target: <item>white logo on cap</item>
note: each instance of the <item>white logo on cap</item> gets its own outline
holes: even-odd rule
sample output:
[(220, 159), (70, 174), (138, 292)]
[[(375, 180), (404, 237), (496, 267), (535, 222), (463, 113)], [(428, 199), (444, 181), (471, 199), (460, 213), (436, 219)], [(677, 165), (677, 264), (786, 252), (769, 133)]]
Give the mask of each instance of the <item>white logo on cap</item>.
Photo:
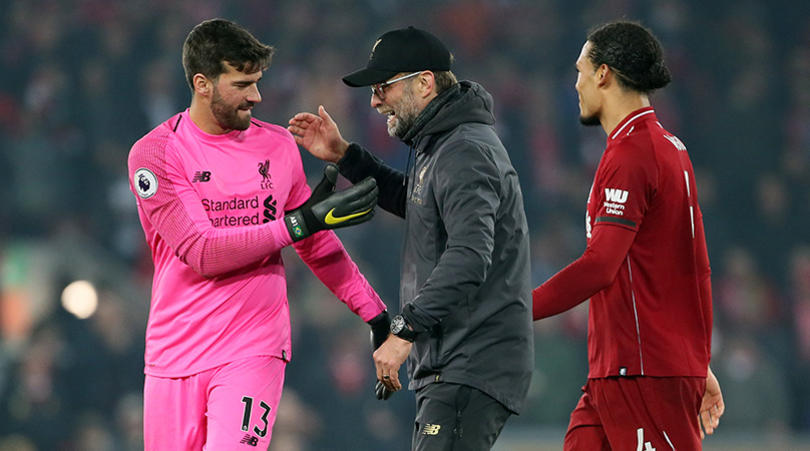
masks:
[(381, 41), (381, 39), (378, 39), (375, 43), (373, 47), (369, 58), (373, 58), (374, 52), (376, 49), (376, 48)]
[(140, 168), (135, 171), (133, 178), (133, 184), (139, 196), (144, 199), (150, 198), (157, 192), (158, 186), (158, 181), (153, 172), (145, 168)]

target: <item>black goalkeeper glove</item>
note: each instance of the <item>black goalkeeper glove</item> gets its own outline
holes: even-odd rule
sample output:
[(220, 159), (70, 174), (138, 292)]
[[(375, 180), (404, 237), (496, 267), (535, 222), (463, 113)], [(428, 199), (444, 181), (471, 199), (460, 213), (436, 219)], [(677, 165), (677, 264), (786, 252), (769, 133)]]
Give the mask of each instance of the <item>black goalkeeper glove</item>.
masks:
[[(390, 332), (390, 318), (387, 311), (384, 311), (368, 322), (371, 328), (370, 335), (371, 344), (374, 350), (380, 347), (386, 340)], [(376, 381), (375, 388), (375, 395), (378, 400), (387, 400), (394, 392), (387, 389), (380, 381)]]
[(371, 333), (370, 337), (373, 350), (378, 349), (387, 339), (390, 332), (390, 318), (387, 310), (385, 310), (367, 322), (371, 328)]
[(334, 192), (338, 171), (337, 165), (329, 164), (324, 169), (324, 176), (305, 203), (296, 209), (285, 213), (285, 223), (293, 241), (299, 241), (321, 230), (339, 228), (359, 224), (371, 219), (377, 202), (378, 190), (375, 181), (371, 176), (343, 191)]

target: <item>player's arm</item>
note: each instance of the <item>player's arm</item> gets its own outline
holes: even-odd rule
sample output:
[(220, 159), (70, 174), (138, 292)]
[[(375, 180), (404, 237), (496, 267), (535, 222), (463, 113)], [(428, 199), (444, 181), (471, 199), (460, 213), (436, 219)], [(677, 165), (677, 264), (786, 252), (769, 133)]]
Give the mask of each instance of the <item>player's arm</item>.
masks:
[(495, 243), (495, 221), (500, 202), (501, 181), (498, 168), (486, 150), (475, 142), (459, 142), (443, 151), (433, 166), (434, 170), (431, 181), (435, 198), (447, 236), (447, 244), (431, 273), (414, 298), (406, 305), (401, 314), (417, 334), (440, 322), (448, 315), (457, 311), (461, 301), (472, 298), (486, 278), (492, 262), (492, 254)]
[(712, 295), (710, 262), (709, 260), (701, 209), (698, 205), (695, 220), (695, 247), (699, 287), (700, 299), (703, 312), (704, 327), (708, 335), (706, 339), (707, 355), (711, 356), (711, 334), (713, 323)]
[[(658, 185), (658, 173), (656, 161), (647, 147), (628, 144), (621, 149), (604, 156), (593, 182), (589, 202), (595, 203), (594, 225), (583, 255), (533, 291), (533, 319), (537, 320), (563, 312), (579, 304), (610, 285), (614, 280), (627, 255), (646, 212), (651, 198)], [(624, 198), (619, 202), (622, 206), (620, 214), (612, 210), (611, 201), (602, 195), (602, 187), (610, 187), (624, 192)]]
[[(334, 232), (328, 231), (315, 234), (306, 239), (294, 243), (294, 248), (302, 259), (325, 286), (352, 311), (368, 323), (371, 329), (371, 340), (374, 351), (385, 341), (389, 334), (390, 319), (385, 305), (351, 259)], [(290, 198), (294, 199), (308, 196), (309, 189), (303, 175), (303, 170), (299, 166)], [(375, 387), (375, 394), (378, 399), (387, 399), (393, 394), (378, 382)], [(316, 193), (320, 190), (321, 186), (315, 188)]]
[[(704, 311), (704, 320), (707, 331), (711, 331), (713, 318), (712, 309), (711, 271), (705, 236), (702, 213), (698, 205), (695, 221), (696, 256), (699, 281), (700, 298)], [(701, 439), (714, 433), (719, 424), (720, 419), (724, 413), (725, 407), (721, 388), (718, 380), (709, 366), (707, 371), (706, 388), (702, 398), (701, 406), (699, 412), (700, 433)], [(706, 339), (708, 355), (711, 355), (711, 334)]]
[(612, 283), (635, 238), (636, 231), (626, 228), (609, 224), (596, 224), (583, 255), (533, 291), (533, 319), (538, 320), (564, 312), (586, 300)]
[(138, 201), (148, 221), (153, 225), (160, 236), (174, 251), (178, 258), (203, 277), (213, 277), (233, 271), (258, 262), (293, 242), (292, 232), (283, 218), (260, 225), (235, 228), (215, 228), (210, 222), (199, 197), (189, 181), (185, 178), (179, 164), (166, 155), (166, 143), (141, 140), (134, 145), (129, 157), (128, 166), (132, 189), (138, 197)]
[(346, 251), (334, 232), (330, 231), (316, 234), (293, 245), (298, 254), (320, 281), (339, 299), (347, 305), (351, 311), (358, 315), (366, 322), (370, 321), (386, 310), (386, 306), (359, 270)]
[[(355, 313), (368, 323), (385, 311), (386, 306), (361, 273), (346, 251), (334, 232), (330, 231), (321, 231), (294, 243), (294, 249), (319, 280)], [(294, 156), (290, 169), (292, 177), (292, 184), (288, 202), (294, 206), (306, 199), (321, 198), (333, 189), (337, 176), (337, 167), (331, 163), (325, 169), (325, 177), (311, 193), (307, 184), (301, 160), (297, 150), (293, 146)], [(300, 210), (300, 206), (291, 211)]]
[[(389, 336), (390, 318), (385, 305), (380, 298), (357, 268), (356, 264), (352, 261), (334, 232), (330, 231), (314, 235), (307, 239), (294, 244), (294, 248), (302, 259), (325, 286), (353, 312), (362, 318), (371, 328), (372, 351), (378, 349)], [(393, 392), (389, 390), (378, 381), (375, 386), (375, 396), (379, 399), (388, 399)]]

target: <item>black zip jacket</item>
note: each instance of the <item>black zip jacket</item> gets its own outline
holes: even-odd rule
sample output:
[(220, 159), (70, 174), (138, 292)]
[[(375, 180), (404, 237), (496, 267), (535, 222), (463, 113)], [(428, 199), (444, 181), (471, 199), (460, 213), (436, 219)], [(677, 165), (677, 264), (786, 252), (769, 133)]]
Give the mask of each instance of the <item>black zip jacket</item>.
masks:
[(495, 132), (491, 95), (475, 82), (462, 81), (433, 99), (421, 113), (403, 141), (417, 152), (413, 169), (407, 175), (388, 166), (357, 144), (351, 144), (339, 166), (341, 173), (354, 183), (370, 175), (375, 177), (380, 191), (378, 204), (384, 209), (407, 220), (402, 255), (400, 300), (403, 315), (418, 334), (408, 360), (409, 389), (416, 390), (430, 383), (442, 381), (469, 385), (488, 394), (514, 413), (519, 413), (524, 403), (533, 367), (529, 234), (518, 177), (506, 150)]

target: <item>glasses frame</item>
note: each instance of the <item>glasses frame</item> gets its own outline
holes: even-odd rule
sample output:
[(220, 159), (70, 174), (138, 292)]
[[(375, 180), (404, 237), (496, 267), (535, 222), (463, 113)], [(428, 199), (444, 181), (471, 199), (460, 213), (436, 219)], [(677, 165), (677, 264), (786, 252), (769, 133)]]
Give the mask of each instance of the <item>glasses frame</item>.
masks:
[(422, 73), (424, 71), (417, 71), (394, 79), (372, 85), (370, 86), (372, 94), (377, 96), (381, 100), (385, 100), (385, 89), (389, 86), (397, 82), (413, 77)]

